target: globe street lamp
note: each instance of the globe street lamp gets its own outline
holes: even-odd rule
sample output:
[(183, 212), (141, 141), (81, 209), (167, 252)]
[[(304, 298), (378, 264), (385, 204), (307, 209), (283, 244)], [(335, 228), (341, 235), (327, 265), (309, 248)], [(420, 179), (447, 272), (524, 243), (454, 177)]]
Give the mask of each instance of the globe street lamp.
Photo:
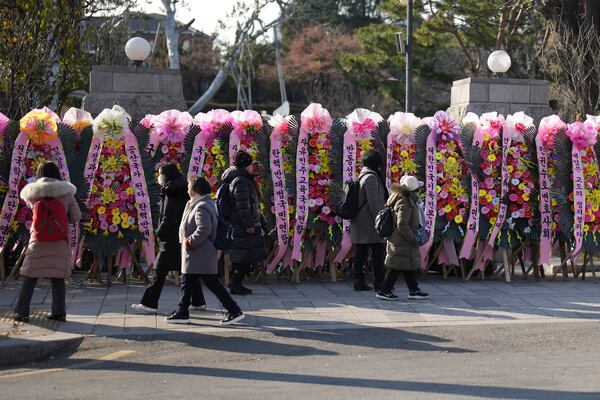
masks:
[(501, 50), (496, 50), (490, 54), (487, 61), (488, 67), (491, 71), (495, 73), (495, 74), (504, 73), (510, 68), (511, 64), (511, 59), (509, 55), (505, 51)]
[(127, 56), (134, 64), (137, 67), (141, 66), (144, 61), (149, 57), (151, 50), (150, 46), (147, 40), (141, 37), (134, 37), (129, 39), (125, 46), (125, 52)]

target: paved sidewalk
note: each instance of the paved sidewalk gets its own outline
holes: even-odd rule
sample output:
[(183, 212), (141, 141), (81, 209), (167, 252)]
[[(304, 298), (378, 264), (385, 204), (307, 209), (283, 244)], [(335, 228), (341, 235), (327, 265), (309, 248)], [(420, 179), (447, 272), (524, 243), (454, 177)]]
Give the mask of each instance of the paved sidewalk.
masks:
[(0, 288), (0, 332), (6, 338), (34, 338), (58, 333), (65, 334), (111, 336), (134, 334), (163, 334), (172, 330), (211, 331), (226, 329), (336, 329), (379, 326), (392, 327), (470, 324), (545, 323), (588, 321), (600, 318), (600, 286), (591, 281), (526, 281), (516, 278), (509, 284), (499, 281), (443, 281), (431, 276), (421, 284), (422, 289), (432, 294), (428, 300), (409, 300), (404, 297), (406, 293), (403, 282), (398, 281), (396, 293), (401, 297), (400, 301), (390, 302), (376, 299), (372, 292), (354, 292), (350, 281), (336, 283), (322, 282), (303, 282), (299, 284), (284, 282), (250, 285), (254, 291), (253, 295), (235, 298), (247, 315), (243, 323), (234, 327), (220, 327), (218, 322), (222, 314), (220, 305), (212, 294), (205, 290), (208, 310), (191, 313), (192, 321), (190, 325), (171, 325), (164, 322), (165, 314), (176, 309), (180, 288), (167, 281), (160, 302), (159, 315), (140, 315), (132, 312), (130, 305), (139, 301), (144, 288), (141, 283), (133, 282), (126, 285), (116, 282), (109, 288), (104, 285), (83, 283), (79, 275), (67, 288), (68, 319), (66, 323), (49, 322), (42, 316), (50, 310), (51, 296), (49, 283), (42, 284), (36, 290), (32, 304), (32, 319), (29, 325), (11, 325), (11, 309), (19, 290), (19, 282)]

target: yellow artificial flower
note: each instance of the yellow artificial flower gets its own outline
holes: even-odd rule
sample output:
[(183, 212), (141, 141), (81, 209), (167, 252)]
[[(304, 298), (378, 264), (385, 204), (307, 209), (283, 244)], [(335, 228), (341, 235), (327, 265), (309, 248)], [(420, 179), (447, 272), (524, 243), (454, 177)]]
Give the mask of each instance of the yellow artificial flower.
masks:
[(404, 151), (401, 151), (400, 155), (402, 155), (400, 156), (404, 158), (408, 157), (408, 152), (406, 150), (402, 150)]
[(448, 204), (448, 205), (445, 206), (444, 209), (446, 213), (447, 213), (451, 212), (452, 208), (452, 206)]
[(126, 192), (129, 196), (130, 195), (134, 194), (134, 191), (132, 187), (128, 187), (126, 190)]
[(588, 224), (584, 224), (584, 231), (586, 234), (589, 230), (589, 226)]
[(600, 208), (600, 190), (593, 190), (586, 193), (586, 199), (592, 207), (596, 209)]
[(524, 190), (525, 186), (525, 184), (523, 183), (521, 183), (518, 185), (518, 189), (523, 190)]
[(461, 215), (457, 215), (454, 219), (455, 223), (460, 224), (463, 222), (463, 217)]
[(105, 214), (106, 212), (106, 208), (102, 206), (100, 207), (99, 207), (97, 211), (99, 215), (100, 214)]
[(113, 209), (112, 211), (112, 215), (115, 216), (119, 216), (120, 214), (120, 210), (116, 209)]
[(123, 212), (120, 214), (120, 218), (123, 220), (127, 220), (129, 216), (128, 215), (126, 212)]
[(439, 193), (441, 192), (441, 186), (437, 185), (436, 186), (436, 192)]
[(121, 226), (125, 229), (127, 229), (131, 227), (131, 225), (128, 220), (129, 219), (123, 219), (121, 223)]
[(496, 156), (493, 154), (489, 154), (488, 156), (488, 160), (491, 162), (495, 161), (496, 160)]
[(490, 203), (492, 202), (492, 196), (488, 194), (487, 193), (486, 198), (487, 202)]
[(494, 225), (496, 221), (496, 219), (494, 216), (492, 219), (491, 217), (489, 221), (490, 223), (490, 224)]
[(443, 156), (442, 153), (438, 152), (437, 152), (435, 156), (436, 160), (441, 160)]
[(594, 176), (598, 173), (598, 170), (595, 164), (596, 163), (592, 163), (588, 164), (588, 174)]
[(113, 224), (115, 225), (119, 225), (121, 222), (121, 218), (118, 216), (113, 216), (112, 221)]
[(487, 191), (484, 189), (479, 189), (479, 197), (486, 197), (487, 195)]
[(507, 167), (507, 171), (512, 173), (514, 168), (513, 167), (512, 165), (508, 165)]
[(120, 230), (118, 234), (118, 239), (123, 239), (124, 237), (124, 236)]
[(530, 199), (529, 195), (527, 194), (523, 194), (522, 197), (524, 201), (529, 201)]
[(391, 171), (395, 173), (398, 172), (398, 168), (399, 169), (397, 165), (393, 165), (391, 168)]
[(106, 204), (111, 203), (117, 200), (119, 198), (118, 197), (114, 191), (110, 188), (106, 188), (102, 193), (101, 200), (102, 203)]

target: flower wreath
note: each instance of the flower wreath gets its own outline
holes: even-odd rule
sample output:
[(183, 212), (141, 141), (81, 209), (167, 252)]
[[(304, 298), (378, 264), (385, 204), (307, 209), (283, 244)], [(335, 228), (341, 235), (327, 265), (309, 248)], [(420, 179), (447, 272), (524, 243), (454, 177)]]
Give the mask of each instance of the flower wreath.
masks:
[(426, 256), (433, 241), (439, 241), (441, 246), (437, 263), (449, 265), (459, 265), (455, 245), (463, 241), (469, 207), (469, 197), (465, 189), (463, 180), (467, 174), (467, 166), (462, 151), (460, 141), (460, 126), (445, 111), (438, 111), (429, 122), (430, 129), (426, 147), (418, 150), (427, 156), (425, 181), (426, 185), (426, 224), (431, 227), (432, 234), (429, 243), (421, 248), (422, 259), (427, 260)]
[(195, 116), (194, 123), (201, 128), (200, 132), (195, 136), (192, 148), (190, 163), (188, 171), (188, 177), (202, 175), (211, 183), (213, 197), (218, 189), (218, 183), (221, 175), (225, 170), (227, 166), (227, 159), (225, 153), (226, 146), (224, 141), (221, 137), (225, 129), (230, 129), (232, 121), (231, 115), (227, 110), (218, 109), (212, 110), (207, 113), (200, 113)]
[(537, 184), (534, 172), (537, 167), (534, 163), (531, 153), (533, 141), (526, 139), (534, 137), (535, 127), (533, 123), (533, 119), (522, 112), (517, 113), (507, 116), (503, 132), (504, 139), (510, 139), (503, 166), (508, 174), (507, 178), (504, 182), (508, 183), (508, 188), (502, 188), (506, 195), (502, 198), (502, 202), (507, 208), (504, 220), (498, 236), (498, 243), (500, 247), (507, 249), (516, 249), (529, 239), (538, 240), (538, 230), (534, 228), (534, 215), (538, 214)]
[(277, 234), (277, 249), (267, 268), (267, 272), (272, 272), (281, 262), (284, 267), (291, 267), (292, 263), (291, 256), (292, 243), (294, 231), (295, 199), (293, 189), (294, 183), (295, 161), (298, 131), (298, 124), (294, 116), (285, 116), (275, 115), (269, 119), (264, 128), (264, 150), (259, 150), (259, 154), (269, 154), (268, 162), (263, 163), (267, 165), (266, 176), (271, 175), (271, 181), (263, 180), (263, 194), (267, 208), (271, 211), (265, 213), (270, 224), (275, 226)]
[[(150, 153), (154, 158), (156, 172), (163, 165), (167, 163), (175, 163), (181, 172), (185, 163), (186, 150), (184, 141), (192, 126), (193, 118), (189, 113), (176, 110), (168, 110), (151, 118), (149, 149)], [(139, 123), (148, 128), (148, 123), (143, 120)], [(149, 118), (147, 115), (144, 119)]]
[(540, 224), (540, 264), (549, 264), (552, 251), (552, 245), (555, 233), (562, 236), (560, 232), (560, 227), (557, 223), (558, 219), (557, 202), (551, 192), (557, 181), (557, 171), (556, 166), (558, 159), (558, 153), (556, 149), (556, 140), (558, 136), (565, 136), (566, 124), (556, 115), (545, 117), (541, 119), (538, 129), (538, 134), (536, 138), (536, 151), (537, 155), (539, 176)]
[[(332, 149), (330, 133), (332, 122), (329, 112), (319, 104), (313, 102), (301, 113), (301, 124), (297, 150), (296, 181), (297, 203), (292, 258), (310, 266), (312, 262), (312, 250), (316, 248), (315, 265), (320, 267), (325, 261), (326, 246), (327, 241), (335, 245), (341, 235), (340, 225), (341, 219), (336, 216), (332, 208), (331, 194), (329, 186), (332, 182), (334, 177), (332, 170), (330, 153)], [(302, 253), (303, 248), (308, 251), (309, 256), (303, 260)]]
[(388, 118), (390, 130), (387, 139), (387, 154), (386, 183), (389, 188), (393, 184), (399, 184), (401, 178), (405, 175), (415, 175), (417, 172), (417, 166), (415, 162), (415, 151), (414, 134), (417, 127), (422, 125), (422, 121), (412, 113), (397, 112)]
[[(58, 136), (58, 129), (59, 117), (49, 108), (45, 107), (41, 109), (35, 109), (26, 114), (19, 122), (20, 132), (16, 138), (13, 148), (8, 186), (8, 191), (4, 200), (0, 217), (0, 253), (7, 244), (9, 236), (14, 235), (14, 239), (24, 242), (28, 239), (32, 221), (32, 211), (19, 196), (22, 189), (27, 183), (35, 179), (35, 174), (38, 166), (42, 163), (49, 161), (54, 162), (58, 167), (63, 179), (70, 180), (69, 173), (62, 144)], [(77, 231), (75, 225), (70, 225), (70, 242), (73, 252), (77, 245)]]
[(94, 135), (85, 170), (85, 176), (91, 188), (87, 201), (87, 209), (84, 214), (83, 223), (87, 245), (94, 254), (103, 257), (111, 256), (138, 239), (143, 241), (146, 259), (149, 264), (153, 263), (155, 258), (151, 203), (142, 158), (139, 150), (137, 138), (129, 129), (129, 116), (120, 106), (115, 106), (111, 109), (105, 109), (94, 119), (93, 126)]
[(572, 255), (578, 254), (582, 249), (589, 253), (596, 253), (600, 248), (600, 244), (598, 240), (600, 236), (600, 189), (599, 164), (597, 157), (597, 149), (595, 149), (600, 128), (600, 124), (596, 124), (596, 119), (589, 118), (584, 122), (576, 122), (568, 124), (566, 134), (570, 139), (572, 146), (571, 152), (572, 170), (571, 176), (573, 188), (568, 195), (570, 206), (571, 215), (573, 215), (571, 229), (564, 224), (568, 219), (560, 217), (559, 221), (563, 223), (563, 230), (573, 232), (575, 245)]
[[(367, 109), (358, 108), (346, 117), (344, 123), (346, 128), (343, 137), (342, 177), (344, 182), (352, 181), (356, 180), (359, 175), (362, 168), (362, 160), (366, 152), (380, 146), (375, 146), (375, 142), (378, 138), (378, 134), (375, 132), (383, 119), (380, 114), (371, 111)], [(343, 220), (343, 233), (341, 247), (334, 260), (337, 263), (341, 263), (349, 252), (352, 246), (352, 241), (350, 235), (350, 220)]]

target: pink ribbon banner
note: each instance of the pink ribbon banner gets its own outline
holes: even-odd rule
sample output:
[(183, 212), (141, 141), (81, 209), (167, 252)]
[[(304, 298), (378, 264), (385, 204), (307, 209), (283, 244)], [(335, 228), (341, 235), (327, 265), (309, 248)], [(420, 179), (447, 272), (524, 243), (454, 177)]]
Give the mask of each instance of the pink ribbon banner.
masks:
[(552, 248), (553, 232), (551, 228), (552, 224), (552, 212), (550, 194), (550, 178), (548, 172), (548, 158), (549, 156), (543, 143), (541, 135), (537, 135), (536, 140), (539, 175), (540, 197), (539, 209), (541, 214), (540, 256), (540, 263), (545, 264), (549, 264), (551, 259)]
[(207, 148), (208, 134), (202, 131), (201, 131), (195, 137), (188, 170), (188, 178), (196, 176), (200, 176), (203, 169)]
[[(84, 176), (88, 185), (92, 186), (94, 179), (96, 170), (97, 170), (103, 143), (103, 139), (97, 136), (98, 135), (93, 135), (88, 156), (86, 163), (84, 172)], [(90, 194), (91, 196), (91, 189)]]
[(495, 247), (495, 243), (498, 236), (506, 218), (507, 206), (504, 200), (508, 194), (510, 179), (510, 175), (507, 168), (507, 161), (508, 153), (511, 143), (510, 135), (504, 134), (502, 137), (502, 170), (501, 175), (502, 179), (501, 184), (501, 188), (500, 207), (498, 215), (489, 239), (488, 244), (492, 249)]
[(22, 131), (17, 137), (12, 154), (11, 167), (9, 176), (8, 189), (0, 215), (0, 254), (3, 250), (11, 230), (11, 225), (19, 205), (19, 182), (25, 170), (25, 160), (28, 144), (28, 135)]
[[(346, 182), (352, 181), (356, 179), (356, 150), (357, 144), (355, 132), (349, 127), (344, 136), (343, 159), (343, 181)], [(350, 230), (351, 222), (348, 220), (343, 220), (343, 230), (342, 241), (340, 249), (334, 260), (335, 263), (341, 263), (347, 255), (352, 246), (352, 242), (350, 234)]]
[(386, 185), (389, 191), (391, 184), (391, 169), (393, 165), (394, 159), (393, 161), (394, 147), (395, 136), (390, 132), (387, 137), (386, 160)]
[(428, 254), (433, 242), (433, 238), (436, 214), (437, 196), (437, 192), (436, 188), (437, 184), (436, 140), (434, 134), (430, 133), (428, 136), (426, 144), (426, 177), (425, 188), (426, 192), (425, 207), (425, 225), (424, 227), (430, 234), (428, 242), (419, 248), (422, 263), (421, 267), (425, 270), (427, 267)]
[(308, 177), (309, 172), (308, 167), (308, 141), (309, 133), (304, 127), (300, 127), (299, 140), (297, 150), (297, 160), (296, 183), (297, 196), (295, 229), (293, 243), (292, 259), (302, 262), (302, 244), (303, 236), (306, 226), (308, 215), (309, 182)]
[(271, 174), (273, 185), (274, 202), (277, 232), (278, 236), (278, 248), (277, 252), (267, 268), (267, 272), (271, 273), (284, 257), (289, 245), (289, 208), (288, 195), (285, 183), (285, 174), (283, 166), (283, 158), (282, 151), (284, 144), (280, 135), (276, 133), (271, 135), (271, 149), (270, 160)]
[(129, 129), (124, 134), (126, 153), (129, 161), (131, 176), (138, 213), (138, 227), (143, 236), (143, 241), (146, 259), (149, 264), (153, 264), (155, 259), (154, 236), (151, 214), (150, 201), (140, 154), (136, 138)]
[(574, 227), (575, 247), (571, 255), (572, 256), (576, 256), (581, 250), (583, 244), (584, 234), (585, 196), (585, 190), (583, 172), (583, 168), (581, 158), (581, 152), (578, 150), (576, 145), (573, 145), (572, 150), (573, 181), (574, 201)]
[[(473, 250), (475, 246), (479, 227), (479, 182), (476, 174), (472, 173), (471, 176), (471, 202), (469, 212), (469, 217), (464, 241), (460, 252), (459, 257), (465, 259), (472, 259), (474, 254)], [(479, 150), (482, 145), (482, 137), (476, 133), (473, 138), (472, 146)], [(476, 131), (480, 131), (479, 127)]]

